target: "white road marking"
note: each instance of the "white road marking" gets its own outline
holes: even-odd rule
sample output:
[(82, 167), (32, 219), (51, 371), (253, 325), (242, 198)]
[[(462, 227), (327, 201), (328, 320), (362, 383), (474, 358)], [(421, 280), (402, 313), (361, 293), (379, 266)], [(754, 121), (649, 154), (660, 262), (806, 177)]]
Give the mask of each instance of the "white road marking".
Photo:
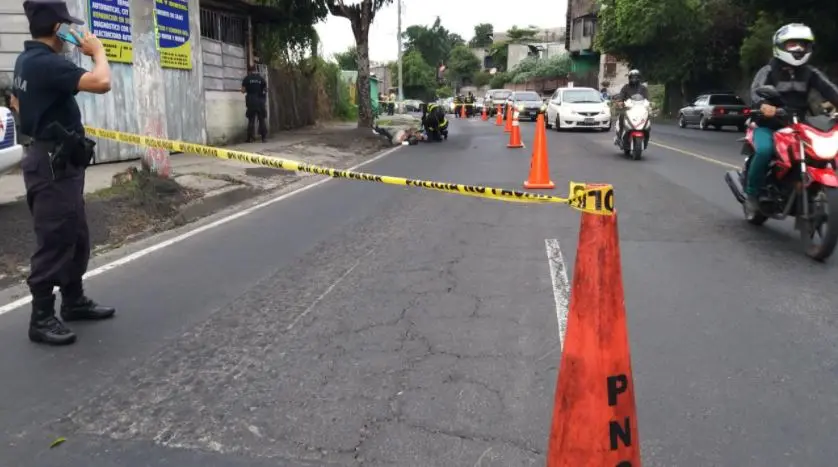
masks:
[(290, 331), (301, 319), (307, 315), (338, 285), (352, 272), (361, 264), (361, 261), (372, 254), (374, 250), (371, 250), (354, 262), (354, 264), (349, 268), (333, 283), (319, 296), (300, 314), (287, 326), (286, 331)]
[[(148, 247), (89, 271), (82, 278), (89, 279), (117, 268), (155, 252), (186, 240), (201, 233), (223, 225), (245, 216), (276, 203), (287, 199), (306, 191), (334, 180), (331, 176), (268, 200), (237, 212), (233, 214)], [(31, 302), (31, 294), (0, 307), (0, 315), (10, 312)], [(398, 150), (402, 146), (397, 146), (346, 170), (353, 171), (383, 158)]]
[(560, 349), (563, 349), (567, 324), (567, 320), (569, 309), (570, 286), (565, 265), (559, 243), (557, 239), (545, 239), (546, 250), (550, 271), (556, 309), (560, 344)]

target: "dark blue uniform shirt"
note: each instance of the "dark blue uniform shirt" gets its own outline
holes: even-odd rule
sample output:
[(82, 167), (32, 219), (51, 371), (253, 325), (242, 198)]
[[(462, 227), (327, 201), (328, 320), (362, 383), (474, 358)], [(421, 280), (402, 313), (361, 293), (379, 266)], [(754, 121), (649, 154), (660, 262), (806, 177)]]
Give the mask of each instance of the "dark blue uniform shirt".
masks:
[(38, 41), (25, 41), (24, 52), (19, 55), (15, 63), (13, 92), (19, 103), (19, 121), (21, 133), (37, 140), (52, 140), (56, 137), (47, 133), (46, 128), (53, 121), (57, 122), (67, 130), (83, 134), (84, 130), (79, 107), (75, 99), (80, 79), (86, 71), (68, 60), (45, 44)]

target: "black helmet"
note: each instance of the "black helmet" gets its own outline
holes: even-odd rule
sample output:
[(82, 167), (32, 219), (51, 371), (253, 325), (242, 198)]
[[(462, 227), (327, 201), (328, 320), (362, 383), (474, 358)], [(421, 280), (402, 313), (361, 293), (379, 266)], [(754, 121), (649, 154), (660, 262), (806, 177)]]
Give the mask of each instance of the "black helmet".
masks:
[(629, 83), (633, 85), (639, 84), (641, 81), (641, 75), (638, 69), (632, 69), (628, 74)]

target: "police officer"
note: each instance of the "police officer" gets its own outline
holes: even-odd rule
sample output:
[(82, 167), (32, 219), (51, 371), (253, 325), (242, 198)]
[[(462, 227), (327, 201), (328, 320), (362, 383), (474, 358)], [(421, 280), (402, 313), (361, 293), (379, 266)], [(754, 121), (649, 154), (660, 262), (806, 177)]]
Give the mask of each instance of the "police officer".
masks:
[(266, 141), (267, 131), (265, 119), (267, 115), (266, 103), (267, 87), (267, 83), (263, 77), (257, 73), (255, 67), (251, 65), (248, 68), (248, 75), (243, 79), (242, 84), (241, 92), (246, 94), (246, 116), (248, 120), (247, 135), (247, 142), (255, 141), (254, 128), (255, 119), (259, 119), (259, 131), (262, 143)]
[(103, 94), (110, 91), (111, 73), (102, 43), (93, 34), (72, 32), (78, 42), (80, 51), (93, 59), (94, 67), (89, 72), (61, 56), (66, 44), (55, 35), (62, 24), (81, 25), (85, 22), (70, 15), (64, 0), (27, 0), (23, 4), (32, 38), (24, 43), (24, 50), (15, 63), (13, 92), (19, 108), (21, 134), (27, 138), (25, 156), (21, 162), (28, 206), (32, 215), (37, 246), (31, 260), (31, 270), (27, 281), (33, 299), (29, 331), (29, 340), (55, 345), (75, 343), (76, 335), (55, 317), (55, 299), (52, 288), (59, 286), (62, 296), (60, 315), (64, 321), (105, 319), (114, 316), (115, 308), (101, 306), (85, 296), (81, 279), (87, 269), (90, 252), (90, 243), (83, 194), (85, 169), (93, 155), (92, 140), (85, 139), (80, 110), (74, 97), (79, 91)]

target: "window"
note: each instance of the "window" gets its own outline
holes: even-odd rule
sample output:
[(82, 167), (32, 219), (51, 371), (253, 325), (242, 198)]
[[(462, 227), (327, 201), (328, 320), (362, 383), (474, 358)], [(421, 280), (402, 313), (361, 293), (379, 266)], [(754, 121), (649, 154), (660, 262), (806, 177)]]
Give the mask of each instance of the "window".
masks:
[(746, 105), (742, 99), (737, 96), (733, 95), (715, 95), (710, 97), (709, 102), (710, 105), (727, 105), (742, 106)]
[(595, 33), (595, 21), (589, 18), (585, 18), (583, 22), (583, 34), (582, 32), (583, 37), (593, 37)]
[(578, 19), (573, 21), (572, 28), (572, 40), (578, 40), (582, 38), (583, 26), (583, 19)]
[(233, 45), (245, 46), (247, 42), (247, 28), (245, 18), (202, 8), (200, 9), (201, 30), (201, 36), (210, 39)]
[(605, 55), (605, 63), (608, 64), (615, 64), (616, 66), (617, 61), (615, 56), (609, 55)]
[(616, 73), (617, 65), (616, 63), (605, 63), (604, 67), (604, 71), (603, 73), (605, 78), (612, 78), (616, 77)]

